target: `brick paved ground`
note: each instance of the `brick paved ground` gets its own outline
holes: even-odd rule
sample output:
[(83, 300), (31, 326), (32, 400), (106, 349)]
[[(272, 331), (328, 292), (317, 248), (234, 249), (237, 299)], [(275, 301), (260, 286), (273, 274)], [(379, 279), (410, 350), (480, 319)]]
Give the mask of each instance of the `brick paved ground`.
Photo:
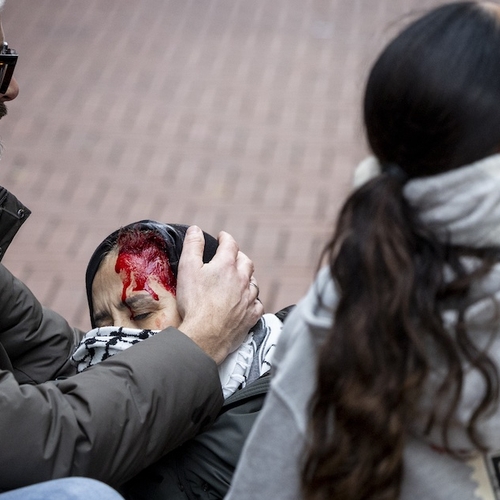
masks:
[(352, 169), (365, 153), (359, 110), (363, 83), (367, 70), (383, 43), (404, 23), (403, 14), (412, 9), (422, 9), (440, 3), (431, 0), (8, 0), (3, 17), (7, 40), (20, 54), (17, 76), (21, 87), (20, 98), (9, 106), (9, 116), (0, 123), (0, 135), (6, 147), (0, 167), (0, 182), (18, 195), (34, 212), (19, 234), (3, 262), (29, 285), (43, 303), (63, 313), (71, 322), (85, 329), (88, 325), (83, 279), (87, 259), (100, 240), (120, 225), (144, 218), (197, 224), (215, 234), (223, 228), (233, 234), (255, 262), (263, 301), (272, 311), (297, 301), (311, 282), (321, 249), (330, 233), (338, 207), (348, 189)]

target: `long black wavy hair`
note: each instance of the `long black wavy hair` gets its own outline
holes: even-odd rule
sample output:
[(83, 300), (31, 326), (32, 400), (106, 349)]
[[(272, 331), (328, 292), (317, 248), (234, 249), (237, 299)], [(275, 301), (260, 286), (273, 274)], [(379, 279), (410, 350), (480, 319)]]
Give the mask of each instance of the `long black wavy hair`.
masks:
[[(305, 499), (393, 500), (399, 497), (403, 470), (403, 451), (408, 430), (418, 416), (430, 431), (438, 425), (445, 448), (454, 453), (448, 443), (448, 431), (462, 393), (465, 361), (477, 370), (486, 386), (467, 424), (467, 435), (478, 449), (485, 449), (476, 430), (478, 420), (498, 404), (499, 379), (497, 369), (488, 355), (477, 348), (465, 325), (464, 312), (469, 288), (499, 260), (499, 249), (460, 248), (438, 241), (431, 229), (425, 226), (403, 195), (405, 179), (436, 175), (487, 157), (500, 149), (500, 7), (472, 2), (456, 2), (434, 9), (408, 26), (386, 47), (371, 70), (365, 90), (364, 119), (369, 145), (381, 164), (384, 172), (352, 193), (341, 210), (335, 232), (324, 253), (339, 294), (331, 331), (319, 352), (317, 386), (313, 397), (309, 436), (301, 478)], [(432, 396), (432, 409), (426, 416), (418, 413), (418, 403), (430, 372), (431, 356), (441, 361), (445, 374)], [(444, 327), (441, 312), (445, 304), (451, 304), (459, 311), (454, 332)], [(479, 263), (472, 273), (464, 268), (462, 256), (473, 256)], [(444, 279), (444, 268), (451, 270), (454, 280)], [(390, 175), (395, 164), (405, 175)]]

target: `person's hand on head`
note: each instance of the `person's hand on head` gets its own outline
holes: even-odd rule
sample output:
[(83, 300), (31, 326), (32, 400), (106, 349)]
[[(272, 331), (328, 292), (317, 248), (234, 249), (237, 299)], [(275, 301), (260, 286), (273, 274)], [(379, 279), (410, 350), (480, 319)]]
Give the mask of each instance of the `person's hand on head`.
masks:
[(239, 250), (237, 243), (227, 232), (219, 233), (219, 246), (213, 259), (205, 265), (202, 260), (204, 245), (203, 232), (197, 226), (191, 226), (187, 231), (179, 264), (177, 282), (177, 293), (178, 309), (183, 320), (179, 329), (191, 338), (210, 356), (219, 364), (225, 359), (228, 354), (238, 347), (251, 327), (256, 323), (264, 312), (263, 304), (258, 300), (259, 287), (250, 285), (254, 269), (253, 262)]

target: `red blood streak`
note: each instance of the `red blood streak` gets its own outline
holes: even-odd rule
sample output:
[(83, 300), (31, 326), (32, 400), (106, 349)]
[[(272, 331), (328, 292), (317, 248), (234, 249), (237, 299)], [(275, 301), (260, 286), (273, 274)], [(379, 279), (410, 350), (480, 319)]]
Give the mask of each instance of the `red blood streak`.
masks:
[(149, 231), (135, 231), (132, 233), (127, 233), (121, 235), (118, 243), (119, 251), (115, 266), (115, 271), (120, 274), (124, 273), (123, 280), (122, 300), (124, 304), (127, 297), (126, 291), (135, 279), (135, 285), (132, 291), (139, 291), (144, 290), (150, 294), (154, 300), (159, 300), (157, 293), (149, 286), (148, 279), (152, 277), (162, 284), (165, 289), (175, 296), (176, 294), (176, 279), (173, 273), (164, 249), (165, 244), (159, 236)]

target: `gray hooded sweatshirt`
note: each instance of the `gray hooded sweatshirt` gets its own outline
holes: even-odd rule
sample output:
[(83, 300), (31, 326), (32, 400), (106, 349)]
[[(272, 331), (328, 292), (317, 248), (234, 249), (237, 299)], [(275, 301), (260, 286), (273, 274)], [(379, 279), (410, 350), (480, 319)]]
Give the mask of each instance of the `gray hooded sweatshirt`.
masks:
[[(280, 500), (301, 499), (300, 476), (310, 407), (309, 402), (315, 388), (316, 366), (316, 352), (330, 327), (337, 298), (334, 284), (326, 267), (320, 273), (307, 294), (288, 317), (276, 351), (274, 369), (270, 392), (244, 449), (227, 500), (267, 499)], [(439, 450), (442, 446), (439, 424), (430, 436), (425, 436), (418, 422), (408, 439), (404, 455), (404, 474), (400, 499), (467, 500), (499, 500), (500, 408), (479, 423), (478, 429), (481, 440), (489, 446), (491, 453), (484, 455), (476, 453), (465, 432), (465, 425), (484, 391), (484, 384), (477, 371), (465, 365), (465, 377), (461, 400), (450, 434), (450, 445), (464, 454), (463, 461)], [(444, 240), (473, 247), (500, 246), (500, 155), (494, 155), (476, 163), (441, 175), (413, 180), (405, 185), (404, 196), (419, 212), (422, 219)], [(500, 264), (471, 290), (466, 316), (469, 333), (478, 347), (486, 350), (500, 372), (500, 321), (495, 315), (500, 307)], [(431, 354), (433, 369), (420, 404), (423, 411), (427, 408), (432, 395), (443, 375), (439, 358)], [(444, 324), (452, 326), (456, 318), (456, 311), (448, 310), (443, 313)]]

